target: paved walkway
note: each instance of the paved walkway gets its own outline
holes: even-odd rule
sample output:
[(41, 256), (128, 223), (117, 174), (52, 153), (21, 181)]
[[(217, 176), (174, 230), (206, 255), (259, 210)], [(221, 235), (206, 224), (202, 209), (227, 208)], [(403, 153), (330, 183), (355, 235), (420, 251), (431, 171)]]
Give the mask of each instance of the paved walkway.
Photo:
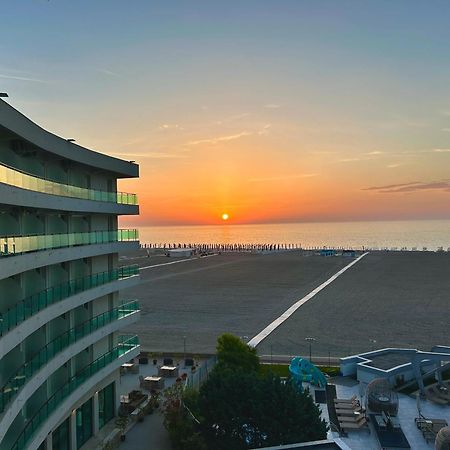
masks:
[(340, 276), (354, 265), (359, 262), (362, 258), (368, 254), (368, 251), (340, 270), (301, 299), (296, 302), (291, 306), (282, 314), (255, 336), (248, 342), (249, 346), (255, 347), (266, 338), (277, 328), (290, 317), (303, 305), (315, 296), (329, 285)]
[(169, 435), (163, 425), (163, 416), (159, 413), (154, 413), (151, 415), (145, 417), (143, 422), (135, 424), (133, 428), (127, 433), (125, 441), (120, 444), (119, 449), (122, 450), (173, 450), (169, 439)]

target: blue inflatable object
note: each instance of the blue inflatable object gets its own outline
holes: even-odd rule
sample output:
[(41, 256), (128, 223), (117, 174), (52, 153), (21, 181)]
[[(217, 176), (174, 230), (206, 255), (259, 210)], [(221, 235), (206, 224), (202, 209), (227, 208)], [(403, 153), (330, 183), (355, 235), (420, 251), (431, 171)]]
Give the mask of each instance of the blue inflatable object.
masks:
[(302, 382), (308, 382), (313, 384), (321, 388), (325, 388), (327, 381), (325, 375), (313, 364), (309, 360), (298, 357), (294, 357), (291, 361), (289, 368), (290, 373), (292, 378), (301, 391), (302, 389)]

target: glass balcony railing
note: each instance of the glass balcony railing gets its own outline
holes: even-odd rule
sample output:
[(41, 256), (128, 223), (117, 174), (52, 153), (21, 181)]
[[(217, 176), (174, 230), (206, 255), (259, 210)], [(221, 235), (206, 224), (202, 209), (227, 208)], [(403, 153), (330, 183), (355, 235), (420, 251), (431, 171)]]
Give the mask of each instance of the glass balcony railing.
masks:
[(55, 195), (82, 199), (131, 205), (138, 205), (137, 195), (128, 193), (104, 191), (79, 187), (73, 185), (56, 182), (26, 173), (8, 166), (4, 164), (0, 164), (0, 182), (17, 187), (38, 192)]
[(16, 255), (29, 252), (82, 245), (98, 244), (114, 242), (133, 241), (138, 241), (138, 230), (134, 229), (118, 229), (120, 230), (82, 232), (72, 233), (17, 236), (6, 236), (0, 237), (0, 257)]
[(52, 413), (56, 411), (61, 403), (80, 386), (87, 382), (93, 376), (105, 367), (122, 356), (139, 346), (138, 336), (122, 336), (117, 346), (94, 361), (69, 379), (68, 383), (64, 385), (49, 398), (41, 407), (32, 418), (28, 420), (12, 447), (12, 450), (21, 450), (25, 449), (28, 442), (35, 432), (48, 418)]
[(41, 349), (28, 361), (21, 366), (8, 380), (0, 390), (0, 414), (4, 411), (5, 407), (18, 392), (21, 387), (40, 369), (45, 365), (57, 354), (79, 340), (106, 325), (136, 312), (140, 309), (138, 301), (131, 301), (123, 304), (109, 311), (107, 311), (67, 331), (50, 342)]
[(51, 305), (76, 294), (110, 282), (134, 276), (139, 274), (139, 267), (136, 265), (129, 265), (114, 270), (94, 274), (68, 281), (68, 282), (49, 288), (26, 298), (16, 304), (5, 312), (0, 314), (0, 336), (12, 329), (30, 317)]

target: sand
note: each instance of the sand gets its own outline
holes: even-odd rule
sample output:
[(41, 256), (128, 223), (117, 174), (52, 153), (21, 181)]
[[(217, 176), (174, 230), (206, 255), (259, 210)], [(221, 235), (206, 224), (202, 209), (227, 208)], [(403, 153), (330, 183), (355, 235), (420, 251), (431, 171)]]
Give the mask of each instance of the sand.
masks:
[[(276, 254), (227, 254), (142, 270), (142, 284), (121, 293), (123, 299), (140, 299), (142, 313), (140, 322), (127, 331), (139, 334), (143, 349), (151, 351), (184, 352), (184, 341), (188, 353), (206, 353), (214, 351), (217, 337), (224, 332), (230, 332), (247, 340), (253, 337), (294, 303), (350, 262), (352, 258), (315, 256), (308, 253), (298, 251)], [(261, 354), (305, 355), (310, 350), (304, 338), (313, 336), (312, 353), (317, 356), (341, 356), (374, 348), (391, 346), (427, 349), (436, 344), (449, 344), (447, 333), (450, 308), (450, 254), (423, 252), (372, 252), (298, 310), (257, 347)], [(163, 256), (145, 257), (145, 252), (138, 252), (121, 259), (122, 264), (139, 263), (141, 267), (175, 261)]]

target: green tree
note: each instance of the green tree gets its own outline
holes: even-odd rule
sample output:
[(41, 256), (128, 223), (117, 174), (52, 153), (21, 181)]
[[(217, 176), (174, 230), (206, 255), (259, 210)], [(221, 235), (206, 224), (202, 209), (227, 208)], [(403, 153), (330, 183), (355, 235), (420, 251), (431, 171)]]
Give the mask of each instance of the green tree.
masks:
[(197, 403), (198, 392), (184, 389), (183, 383), (178, 383), (164, 391), (163, 401), (161, 407), (161, 411), (164, 416), (164, 425), (168, 431), (174, 449), (181, 450), (207, 450), (205, 442), (199, 430), (198, 424), (190, 411), (189, 407), (186, 409), (187, 403), (194, 409)]
[(320, 417), (320, 411), (307, 392), (301, 393), (290, 383), (285, 384), (271, 374), (264, 377), (257, 376), (253, 373), (230, 369), (214, 371), (208, 380), (201, 388), (198, 403), (198, 408), (202, 417), (201, 426), (202, 433), (208, 443), (208, 447), (223, 450), (236, 450), (278, 445), (322, 439), (326, 437), (327, 424)]
[(226, 368), (245, 371), (258, 372), (259, 368), (259, 359), (255, 348), (249, 346), (243, 342), (238, 337), (231, 334), (224, 334), (218, 338), (217, 347), (217, 354), (218, 362), (216, 370), (222, 370)]

